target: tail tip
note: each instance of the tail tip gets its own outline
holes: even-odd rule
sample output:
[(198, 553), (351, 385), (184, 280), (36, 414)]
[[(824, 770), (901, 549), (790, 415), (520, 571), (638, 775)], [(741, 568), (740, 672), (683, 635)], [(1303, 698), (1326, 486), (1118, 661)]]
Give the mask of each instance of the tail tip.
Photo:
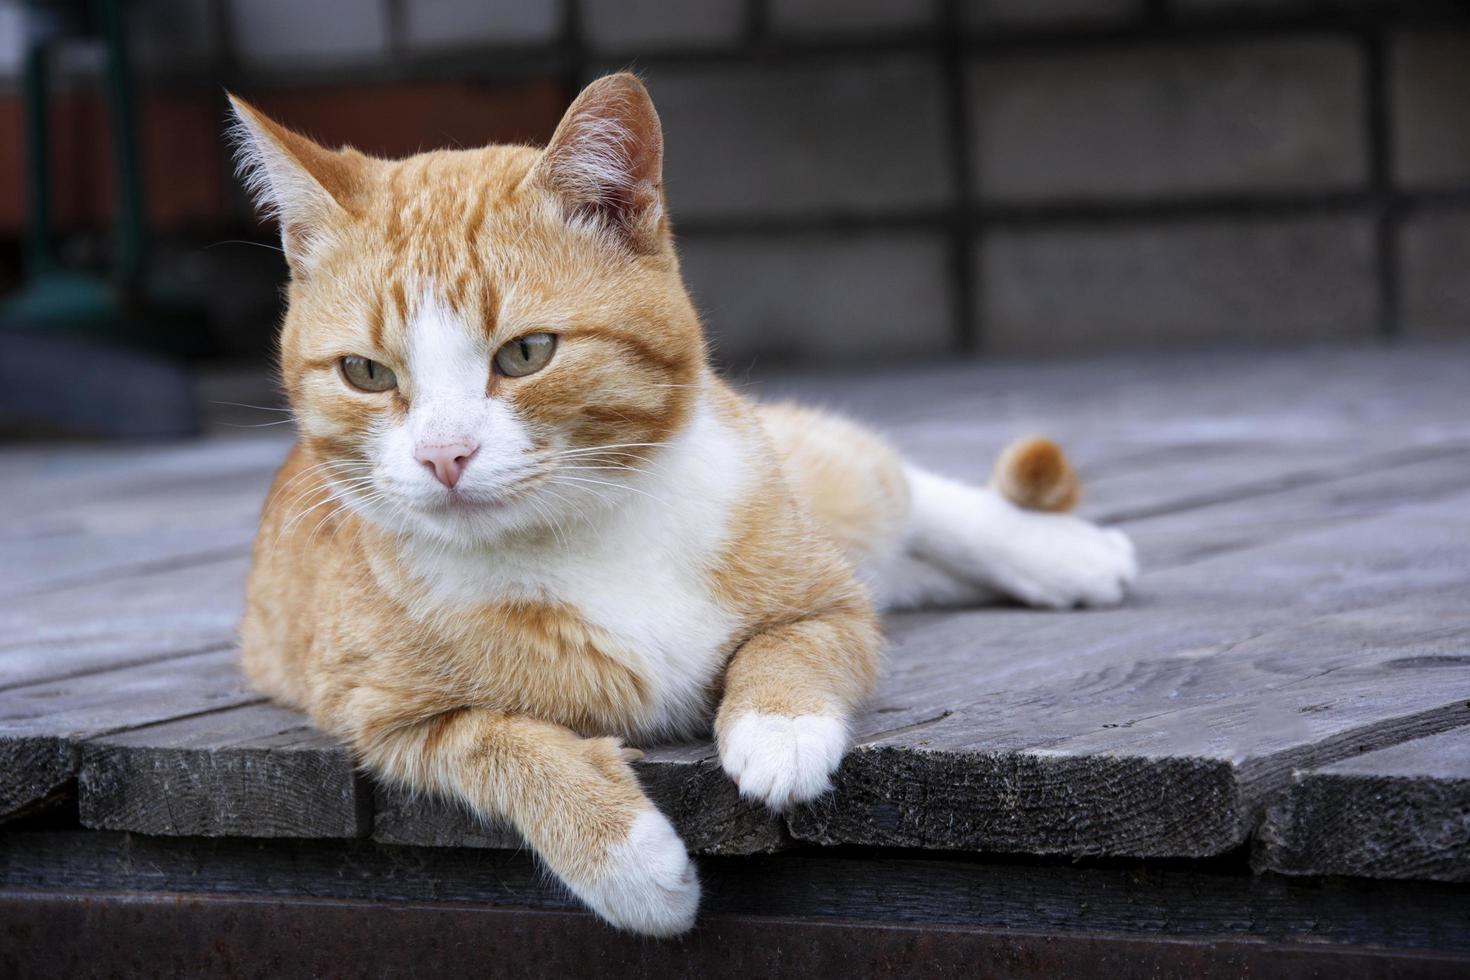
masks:
[(1033, 436), (1016, 441), (1006, 448), (997, 459), (994, 472), (994, 486), (1010, 501), (1023, 508), (1044, 511), (1069, 511), (1075, 507), (1080, 497), (1080, 482), (1061, 448), (1053, 441), (1043, 437)]

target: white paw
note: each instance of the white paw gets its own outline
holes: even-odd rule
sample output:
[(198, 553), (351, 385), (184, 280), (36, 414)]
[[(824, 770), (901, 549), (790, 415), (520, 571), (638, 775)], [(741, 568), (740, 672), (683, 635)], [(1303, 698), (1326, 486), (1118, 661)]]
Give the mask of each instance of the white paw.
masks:
[(752, 712), (739, 717), (720, 740), (720, 752), (723, 768), (737, 784), (742, 796), (763, 801), (775, 810), (784, 810), (795, 804), (810, 801), (830, 789), (832, 774), (840, 764), (848, 743), (846, 727), (841, 719), (820, 715), (804, 715), (793, 717)]
[(1009, 539), (1011, 557), (998, 572), (997, 579), (1004, 590), (1029, 605), (1054, 608), (1070, 608), (1076, 606), (1112, 606), (1120, 602), (1139, 573), (1133, 544), (1121, 530), (1104, 528), (1070, 515), (1026, 513)]
[(635, 819), (627, 838), (610, 848), (607, 863), (590, 882), (569, 885), (598, 914), (614, 926), (650, 936), (672, 936), (689, 930), (694, 924), (701, 894), (698, 877), (684, 845), (668, 820), (657, 810), (647, 810)]

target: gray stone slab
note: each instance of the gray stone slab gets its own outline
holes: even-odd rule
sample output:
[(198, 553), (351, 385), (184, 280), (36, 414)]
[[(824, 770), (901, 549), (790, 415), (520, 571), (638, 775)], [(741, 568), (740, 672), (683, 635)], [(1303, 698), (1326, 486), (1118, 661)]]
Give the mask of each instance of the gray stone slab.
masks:
[(301, 837), (326, 838), (367, 836), (371, 829), (371, 788), (359, 779), (349, 751), (318, 733), (301, 713), (266, 704), (254, 704), (93, 739), (83, 744), (78, 782), (80, 821), (87, 827), (169, 836)]
[(232, 39), (236, 53), (248, 64), (272, 69), (293, 68), (319, 68), (325, 65), (360, 63), (383, 57), (389, 48), (389, 25), (385, 5), (354, 0), (317, 0), (305, 4), (292, 0), (231, 0), (228, 6)]
[[(1255, 862), (1258, 868), (1294, 875), (1351, 875), (1369, 877), (1470, 881), (1470, 728), (1462, 727), (1348, 758), (1330, 765), (1295, 773), (1292, 786), (1268, 809), (1257, 844)], [(1470, 661), (1462, 643), (1403, 665), (1432, 675), (1437, 668), (1457, 668)]]
[(814, 65), (688, 66), (652, 67), (644, 74), (667, 135), (665, 185), (676, 222), (723, 217), (833, 213), (874, 216), (949, 203), (955, 182), (949, 171), (942, 85), (937, 64), (908, 56), (866, 55)]
[(1470, 181), (1470, 129), (1465, 126), (1464, 109), (1470, 98), (1470, 34), (1449, 32), (1434, 35), (1408, 34), (1398, 39), (1392, 48), (1390, 93), (1394, 141), (1392, 157), (1396, 178), (1414, 188), (1461, 186)]
[(544, 43), (554, 40), (562, 26), (562, 5), (541, 0), (496, 0), (492, 4), (476, 0), (414, 0), (403, 7), (405, 40), (412, 47), (423, 49), (537, 43)]
[(134, 64), (144, 71), (159, 69), (202, 68), (218, 56), (218, 18), (220, 9), (217, 5), (196, 3), (189, 0), (149, 0), (133, 5), (129, 18), (129, 41)]
[(1376, 329), (1375, 243), (1371, 221), (1357, 216), (1062, 227), (991, 232), (979, 241), (975, 272), (979, 279), (980, 310), (976, 326), (984, 350), (996, 353), (1048, 354), (1209, 343), (1277, 343), (1368, 338)]
[(941, 5), (938, 0), (908, 0), (899, 4), (887, 0), (771, 0), (767, 5), (770, 25), (776, 32), (797, 35), (837, 36), (866, 33), (891, 34), (895, 32), (920, 30), (932, 26), (938, 18)]
[(684, 0), (583, 0), (581, 7), (583, 33), (593, 47), (605, 53), (636, 53), (667, 48), (700, 48), (732, 44), (742, 37), (746, 24), (746, 5), (744, 0), (708, 0), (698, 3), (689, 3)]
[(1399, 257), (1402, 294), (1400, 316), (1401, 328), (1406, 335), (1414, 337), (1463, 336), (1470, 328), (1470, 279), (1464, 272), (1470, 265), (1470, 211), (1459, 208), (1415, 212), (1407, 219), (1400, 231)]
[(1145, 0), (1052, 0), (1046, 3), (1036, 3), (1031, 0), (961, 0), (961, 10), (966, 23), (978, 27), (1035, 27), (1113, 25), (1141, 19), (1145, 12)]
[(1205, 194), (1343, 189), (1362, 186), (1367, 174), (1361, 66), (1356, 48), (1346, 40), (1306, 40), (1137, 48), (998, 60), (975, 64), (970, 75), (972, 181), (983, 199), (992, 202), (1145, 199)]
[(952, 349), (956, 340), (946, 244), (939, 234), (921, 233), (872, 235), (688, 236), (681, 243), (682, 266), (697, 306), (705, 318), (713, 351), (722, 362), (740, 367), (761, 359), (868, 360), (875, 356), (911, 358), (940, 355)]

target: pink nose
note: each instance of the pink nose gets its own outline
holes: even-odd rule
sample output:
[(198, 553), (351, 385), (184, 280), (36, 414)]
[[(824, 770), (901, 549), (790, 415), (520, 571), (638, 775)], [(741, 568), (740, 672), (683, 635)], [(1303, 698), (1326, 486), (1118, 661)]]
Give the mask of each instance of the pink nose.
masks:
[(477, 450), (479, 445), (468, 442), (450, 442), (430, 445), (421, 445), (415, 448), (415, 458), (432, 471), (436, 479), (447, 488), (453, 489), (459, 480), (467, 463)]

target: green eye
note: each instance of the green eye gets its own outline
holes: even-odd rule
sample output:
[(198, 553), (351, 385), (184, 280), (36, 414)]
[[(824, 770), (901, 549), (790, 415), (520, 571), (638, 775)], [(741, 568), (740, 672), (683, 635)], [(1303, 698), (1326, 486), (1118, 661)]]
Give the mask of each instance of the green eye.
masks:
[(379, 363), (360, 356), (350, 355), (342, 358), (340, 364), (342, 375), (351, 386), (366, 392), (381, 392), (393, 389), (397, 386), (396, 377), (390, 369)]
[(495, 354), (495, 364), (503, 374), (513, 377), (525, 376), (540, 370), (549, 362), (557, 346), (556, 336), (548, 333), (532, 333), (508, 342)]

